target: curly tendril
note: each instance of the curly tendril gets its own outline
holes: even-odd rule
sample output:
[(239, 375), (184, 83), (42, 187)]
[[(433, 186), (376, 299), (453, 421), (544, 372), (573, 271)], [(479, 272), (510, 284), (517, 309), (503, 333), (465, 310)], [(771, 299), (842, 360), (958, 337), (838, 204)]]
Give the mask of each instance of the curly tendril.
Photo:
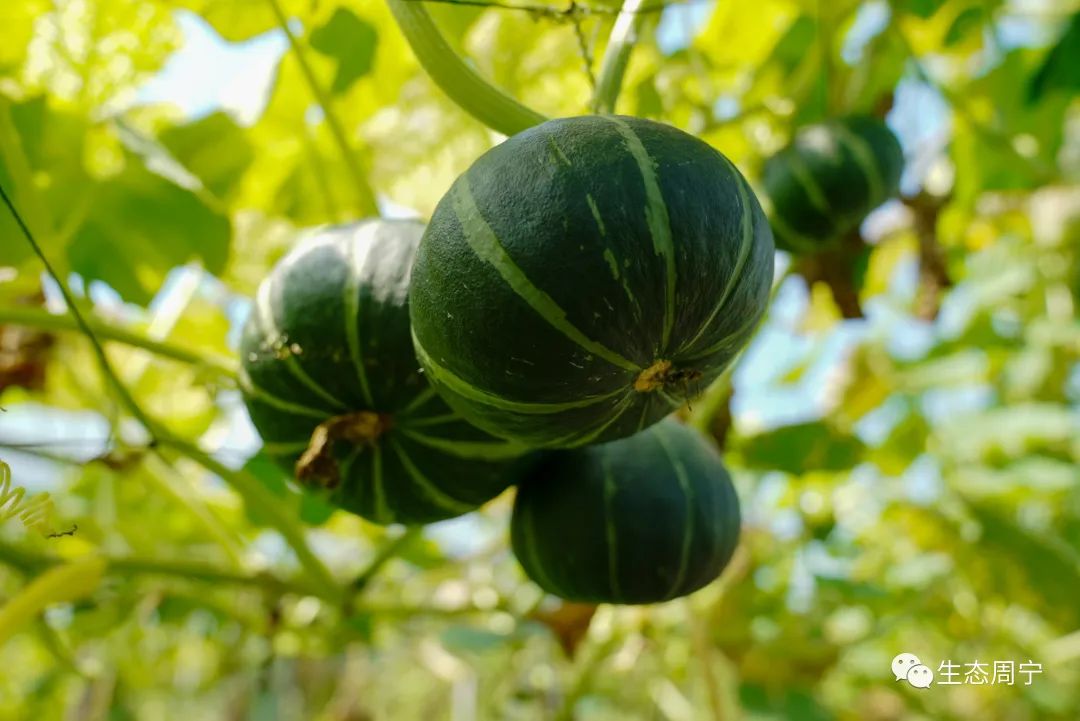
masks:
[(25, 527), (36, 531), (49, 538), (52, 530), (49, 520), (53, 510), (53, 503), (48, 493), (42, 493), (27, 499), (25, 489), (13, 485), (10, 467), (0, 459), (0, 523), (18, 517)]

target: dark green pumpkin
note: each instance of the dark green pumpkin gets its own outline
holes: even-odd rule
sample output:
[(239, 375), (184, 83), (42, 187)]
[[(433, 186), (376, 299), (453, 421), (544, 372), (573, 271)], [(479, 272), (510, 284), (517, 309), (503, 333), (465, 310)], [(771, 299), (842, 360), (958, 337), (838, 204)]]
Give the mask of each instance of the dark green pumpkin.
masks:
[(483, 155), (454, 184), (435, 210), (417, 255), (410, 294), (416, 350), (428, 376), (446, 400), (468, 420), (491, 433), (538, 447), (570, 447), (628, 436), (658, 421), (721, 373), (747, 341), (764, 312), (773, 275), (773, 240), (764, 214), (744, 178), (725, 157), (700, 140), (667, 125), (616, 115), (552, 120), (516, 135)]
[(635, 604), (658, 602), (689, 594), (714, 580), (732, 558), (740, 533), (739, 503), (732, 483), (717, 453), (700, 434), (670, 418), (631, 438), (580, 449), (553, 451), (545, 455), (520, 483), (513, 513), (511, 533), (514, 553), (530, 578), (548, 592), (572, 601)]
[(329, 502), (376, 522), (422, 523), (455, 516), (473, 509), (500, 493), (514, 480), (514, 459), (523, 449), (475, 429), (452, 412), (424, 379), (412, 348), (407, 299), (409, 272), (424, 226), (416, 221), (372, 221), (317, 231), (283, 259), (260, 285), (252, 311), (243, 333), (241, 386), (253, 423), (265, 442), (265, 452), (296, 472), (303, 486), (326, 492)]
[(897, 194), (904, 162), (902, 150), (896, 137), (882, 121), (866, 116), (855, 116), (804, 127), (798, 131), (791, 144), (765, 162), (763, 173), (763, 185), (769, 201), (769, 215), (778, 247), (796, 253), (811, 253), (825, 248), (860, 225), (872, 210)]

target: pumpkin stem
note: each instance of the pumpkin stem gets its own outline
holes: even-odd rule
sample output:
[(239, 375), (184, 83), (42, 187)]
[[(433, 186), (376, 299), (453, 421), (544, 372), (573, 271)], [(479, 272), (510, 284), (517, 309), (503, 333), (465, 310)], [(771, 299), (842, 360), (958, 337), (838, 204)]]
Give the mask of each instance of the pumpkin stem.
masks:
[(305, 484), (318, 486), (329, 489), (336, 487), (341, 481), (339, 464), (333, 453), (335, 442), (342, 441), (356, 445), (373, 445), (392, 425), (392, 416), (369, 411), (359, 411), (333, 417), (317, 426), (313, 432), (307, 448), (296, 464), (295, 471), (298, 479)]
[(659, 360), (649, 367), (643, 370), (635, 381), (634, 385), (634, 389), (639, 392), (650, 392), (661, 388), (667, 383), (667, 375), (670, 371), (672, 366), (671, 362), (667, 360)]
[(688, 389), (689, 383), (702, 377), (703, 373), (694, 369), (675, 369), (669, 360), (660, 360), (640, 373), (634, 384), (634, 390), (644, 393), (663, 389), (670, 386), (679, 386), (683, 388), (685, 396), (689, 396)]

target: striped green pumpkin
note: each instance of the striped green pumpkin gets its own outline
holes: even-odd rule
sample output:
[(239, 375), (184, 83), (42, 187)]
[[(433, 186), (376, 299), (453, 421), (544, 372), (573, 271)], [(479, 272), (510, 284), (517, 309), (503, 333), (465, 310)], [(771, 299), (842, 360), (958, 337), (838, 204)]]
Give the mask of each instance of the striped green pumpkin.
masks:
[(700, 434), (670, 418), (633, 437), (586, 448), (548, 452), (520, 483), (513, 513), (511, 531), (514, 553), (530, 578), (548, 592), (572, 601), (636, 604), (664, 601), (691, 593), (715, 579), (730, 560), (738, 542), (740, 527), (739, 503), (732, 483), (717, 453)]
[(483, 155), (454, 184), (435, 210), (417, 255), (410, 292), (415, 345), (426, 374), (446, 400), (468, 420), (491, 433), (536, 447), (571, 447), (628, 436), (658, 421), (721, 373), (746, 342), (764, 313), (773, 273), (773, 241), (765, 216), (743, 176), (725, 157), (701, 141), (674, 128), (646, 120), (616, 116), (592, 116), (549, 121), (516, 135)]
[(904, 159), (898, 140), (882, 121), (866, 116), (854, 116), (804, 127), (796, 135), (791, 144), (765, 162), (763, 173), (763, 182), (769, 205), (769, 215), (778, 247), (796, 253), (812, 253), (827, 247), (859, 225), (871, 211), (898, 193)]
[(302, 485), (324, 491), (331, 503), (379, 523), (419, 523), (435, 521), (468, 512), (503, 491), (514, 479), (514, 460), (523, 449), (473, 428), (449, 409), (423, 377), (411, 345), (407, 298), (409, 270), (424, 228), (418, 221), (371, 221), (316, 231), (281, 261), (259, 287), (251, 315), (243, 330), (241, 387), (252, 421), (265, 442), (264, 451), (297, 473)]

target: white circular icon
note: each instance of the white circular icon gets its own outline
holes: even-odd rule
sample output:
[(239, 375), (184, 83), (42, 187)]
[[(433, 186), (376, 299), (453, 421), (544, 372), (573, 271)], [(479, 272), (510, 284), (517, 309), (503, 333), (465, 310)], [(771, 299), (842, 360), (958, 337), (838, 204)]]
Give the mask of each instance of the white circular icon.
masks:
[(894, 674), (896, 682), (907, 679), (908, 672), (915, 666), (921, 665), (921, 661), (914, 654), (906, 653), (901, 653), (894, 657), (891, 664), (891, 668)]
[(921, 664), (917, 664), (910, 668), (906, 677), (907, 681), (913, 686), (917, 688), (928, 688), (933, 682), (933, 671), (928, 667)]

